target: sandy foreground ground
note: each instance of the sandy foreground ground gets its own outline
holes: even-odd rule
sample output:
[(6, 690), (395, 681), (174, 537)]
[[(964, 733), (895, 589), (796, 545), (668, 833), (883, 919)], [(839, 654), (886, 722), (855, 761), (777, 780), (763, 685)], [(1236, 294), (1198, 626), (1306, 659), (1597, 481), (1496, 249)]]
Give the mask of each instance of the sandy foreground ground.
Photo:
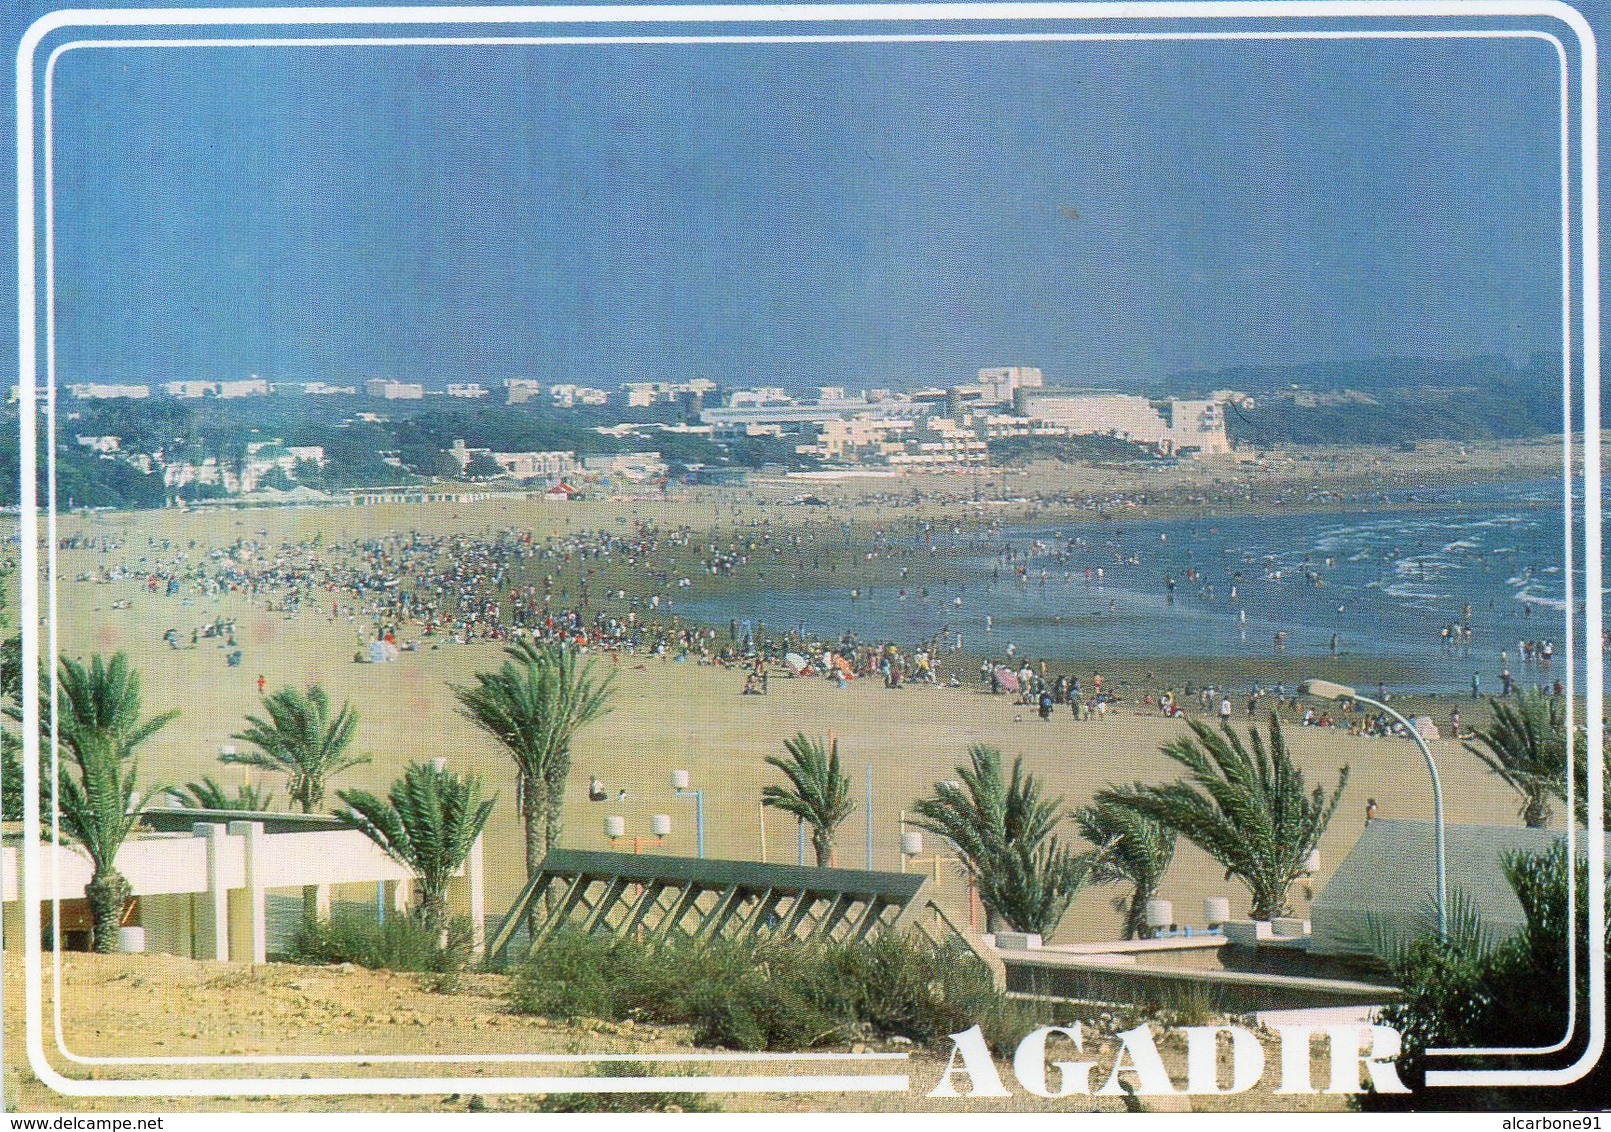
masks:
[[(498, 1078), (582, 1078), (630, 1075), (740, 1078), (825, 1076), (906, 1078), (905, 1088), (810, 1090), (689, 1087), (706, 1109), (741, 1112), (1003, 1112), (1126, 1111), (1125, 1098), (1093, 1095), (1041, 1100), (1016, 1087), (1009, 1059), (997, 1061), (996, 1070), (1013, 1094), (1010, 1098), (928, 1098), (945, 1069), (947, 1052), (891, 1042), (849, 1043), (803, 1055), (738, 1055), (694, 1047), (688, 1029), (589, 1020), (561, 1023), (508, 1011), (506, 976), (466, 975), (449, 993), (432, 988), (423, 976), (351, 968), (199, 962), (164, 956), (98, 956), (69, 953), (62, 969), (62, 1015), (73, 1020), (63, 1044), (80, 1061), (68, 1066), (49, 1033), (54, 1000), (46, 991), (44, 1043), (54, 1065), (76, 1080), (207, 1078), (241, 1083), (229, 1096), (168, 1098), (67, 1097), (43, 1085), (25, 1065), (20, 964), (8, 955), (5, 968), (6, 1104), (13, 1111), (147, 1112), (322, 1111), (530, 1111), (545, 1104), (576, 1107), (553, 1096), (571, 1091), (561, 1081), (498, 1093)], [(1350, 1098), (1320, 1090), (1311, 1095), (1279, 1095), (1280, 1039), (1270, 1030), (1258, 1030), (1266, 1067), (1262, 1081), (1250, 1090), (1229, 1096), (1162, 1096), (1142, 1100), (1145, 1111), (1347, 1111)], [(252, 1092), (252, 1079), (381, 1078), (452, 1078), (450, 1086), (420, 1085), (413, 1094), (362, 1093), (328, 1096), (266, 1096)], [(1184, 1084), (1184, 1038), (1169, 1026), (1202, 1022), (1155, 1016), (1150, 1021), (1161, 1054), (1178, 1087)], [(1118, 1044), (1101, 1024), (1088, 1029), (1084, 1057), (1095, 1062), (1090, 1088), (1099, 1090), (1113, 1067)], [(1324, 1091), (1331, 1079), (1327, 1046), (1322, 1039), (1311, 1046), (1311, 1082)], [(205, 1067), (159, 1062), (181, 1057), (223, 1058)], [(1229, 1058), (1222, 1047), (1220, 1080), (1230, 1081)], [(1053, 1045), (1052, 1058), (1079, 1056)], [(632, 1103), (661, 1103), (640, 1094)]]
[[(658, 851), (692, 856), (695, 844), (694, 805), (672, 795), (670, 771), (686, 768), (704, 795), (708, 856), (756, 860), (795, 861), (796, 825), (759, 807), (761, 787), (780, 778), (763, 760), (796, 732), (836, 735), (857, 786), (857, 811), (841, 830), (837, 864), (897, 870), (899, 813), (964, 762), (969, 743), (998, 745), (1076, 807), (1109, 782), (1172, 780), (1178, 768), (1158, 748), (1188, 732), (1183, 724), (1124, 705), (1104, 719), (1080, 724), (1063, 708), (1048, 723), (967, 681), (962, 689), (909, 686), (893, 692), (865, 679), (842, 689), (820, 680), (773, 679), (766, 697), (742, 696), (740, 672), (663, 659), (599, 657), (599, 666), (618, 670), (614, 711), (579, 735), (563, 842), (577, 848), (605, 849), (604, 815), (624, 816), (629, 833), (648, 833), (651, 814), (670, 813), (674, 831)], [(511, 762), (496, 745), (457, 714), (449, 686), (501, 661), (497, 644), (426, 646), (384, 666), (352, 663), (361, 626), (312, 607), (293, 619), (234, 594), (181, 604), (124, 582), (104, 585), (73, 580), (108, 560), (88, 550), (59, 554), (59, 648), (67, 656), (126, 651), (144, 676), (148, 712), (178, 707), (181, 716), (141, 750), (142, 779), (180, 784), (208, 774), (229, 787), (249, 780), (245, 769), (219, 765), (217, 751), (258, 707), (257, 675), (271, 688), (319, 682), (362, 716), (355, 749), (374, 759), (336, 782), (382, 793), (410, 762), (443, 755), (453, 768), (478, 772), (500, 799), (485, 836), (489, 912), (502, 913), (524, 880)], [(416, 1048), (416, 1035), (440, 1049), (599, 1050), (597, 1030), (562, 1034), (504, 1015), (500, 995), (483, 987), (455, 997), (429, 994), (412, 977), (354, 972), (338, 983), (329, 972), (276, 966), (261, 971), (153, 957), (71, 957), (63, 973), (63, 1031), (70, 1048), (130, 1055)], [(450, 504), (62, 517), (58, 533), (119, 534), (131, 548), (153, 536), (217, 547), (238, 538), (343, 540), (391, 531), (488, 532), (514, 525), (542, 537), (650, 519), (702, 529), (760, 514), (805, 489), (826, 495), (838, 512), (878, 513), (896, 492), (932, 492), (937, 515), (955, 506), (968, 481), (913, 477), (907, 481), (761, 485), (741, 493), (698, 490), (675, 502), (616, 501), (560, 505), (516, 499)], [(1430, 819), (1431, 795), (1412, 745), (1291, 726), (1287, 740), (1311, 783), (1334, 787), (1340, 766), (1352, 771), (1342, 809), (1322, 842), (1318, 890), (1361, 832), (1366, 798), (1376, 798), (1383, 818)], [(1538, 446), (1391, 457), (1362, 453), (1331, 465), (1333, 471), (1398, 483), (1463, 472), (1472, 479), (1558, 470), (1559, 448)], [(1513, 795), (1456, 742), (1432, 744), (1442, 772), (1449, 822), (1513, 824)], [(1223, 895), (1244, 910), (1246, 893), (1200, 852), (1183, 842), (1162, 891), (1183, 923), (1200, 924), (1203, 898)], [(1067, 916), (1057, 941), (1116, 938), (1115, 889), (1087, 889)], [(217, 617), (235, 620), (244, 662), (230, 669), (216, 641), (174, 651), (160, 639), (165, 628), (187, 629)], [(1188, 467), (1147, 483), (1190, 492), (1194, 483), (1233, 494), (1237, 469)], [(967, 923), (966, 891), (949, 864), (928, 860), (936, 895)], [(1281, 456), (1259, 484), (1308, 483), (1313, 464)], [(1063, 472), (1053, 482), (1067, 492), (1113, 485), (1113, 473)], [(727, 1107), (843, 1109), (845, 1104), (749, 1097)], [(16, 967), (7, 966), (7, 1049), (18, 1042)], [(308, 1107), (431, 1107), (417, 1100), (308, 1101)], [(23, 1107), (54, 1108), (63, 1101), (24, 1082)], [(905, 1111), (920, 1101), (916, 1095), (869, 1100), (866, 1107)], [(588, 803), (587, 776), (603, 779), (612, 800)], [(872, 854), (867, 856), (866, 781), (871, 768)], [(1017, 491), (1053, 473), (1041, 468), (1010, 484)], [(277, 789), (277, 805), (285, 805), (283, 782), (249, 779)], [(1295, 912), (1305, 915), (1306, 891), (1297, 887)], [(144, 1013), (138, 1018), (113, 1008), (131, 1003)], [(1305, 676), (1297, 659), (1288, 686)]]

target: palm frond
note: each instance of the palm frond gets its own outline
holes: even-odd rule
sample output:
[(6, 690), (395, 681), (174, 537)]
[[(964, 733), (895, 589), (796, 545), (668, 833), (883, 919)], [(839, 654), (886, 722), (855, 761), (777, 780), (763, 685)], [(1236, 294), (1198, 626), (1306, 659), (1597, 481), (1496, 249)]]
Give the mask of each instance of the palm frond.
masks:
[(411, 870), (419, 880), (423, 914), (429, 927), (439, 928), (445, 911), (445, 896), (451, 876), (461, 868), (491, 814), (497, 798), (483, 798), (481, 779), (471, 776), (459, 776), (425, 763), (415, 763), (394, 783), (385, 801), (361, 790), (342, 790), (338, 795), (345, 807), (336, 812), (341, 820), (364, 833), (394, 860)]
[(322, 685), (314, 684), (304, 691), (288, 686), (262, 697), (266, 718), (249, 714), (246, 728), (230, 737), (252, 745), (258, 750), (220, 754), (220, 762), (249, 766), (285, 775), (291, 800), (309, 814), (321, 806), (332, 777), (372, 760), (367, 756), (353, 756), (346, 754), (356, 735), (359, 715), (348, 702), (332, 715), (328, 696)]
[[(96, 866), (97, 874), (115, 871), (115, 857), (153, 796), (166, 788), (159, 786), (140, 787), (135, 750), (179, 714), (171, 710), (143, 720), (139, 676), (122, 652), (109, 659), (94, 654), (88, 666), (70, 658), (61, 658), (56, 703), (56, 730), (60, 757), (53, 799), (64, 836), (84, 849)], [(48, 744), (49, 716), (40, 722)]]
[(593, 659), (583, 662), (569, 646), (522, 641), (504, 650), (508, 658), (496, 671), (475, 673), (473, 684), (452, 686), (462, 716), (503, 746), (517, 766), (517, 806), (528, 827), (528, 843), (533, 843), (538, 825), (545, 845), (552, 845), (558, 836), (560, 812), (571, 767), (571, 745), (578, 730), (610, 711), (615, 688), (615, 672), (597, 677)]
[(976, 883), (985, 908), (1017, 929), (1047, 935), (1054, 931), (1095, 865), (1087, 854), (1078, 854), (1059, 844), (1053, 832), (1065, 815), (1062, 798), (1045, 798), (1040, 781), (1016, 759), (1009, 778), (1004, 772), (1001, 751), (977, 744), (969, 749), (969, 763), (956, 767), (957, 781), (936, 783), (933, 794), (914, 803), (911, 823), (944, 839), (953, 847), (966, 874)]
[(1348, 780), (1348, 767), (1340, 768), (1336, 789), (1328, 793), (1321, 785), (1308, 792), (1303, 773), (1290, 758), (1277, 717), (1272, 714), (1267, 742), (1253, 727), (1246, 745), (1227, 723), (1219, 732), (1196, 720), (1189, 724), (1192, 736), (1165, 743), (1162, 752), (1182, 766), (1187, 775), (1173, 783), (1103, 791), (1097, 795), (1097, 804), (1124, 807), (1195, 844), (1248, 886), (1254, 919), (1267, 919), (1286, 913), (1288, 888), (1304, 873), (1306, 860), (1335, 814)]
[(767, 764), (782, 772), (789, 782), (788, 788), (769, 783), (762, 791), (763, 805), (773, 807), (795, 816), (811, 827), (819, 866), (825, 866), (830, 858), (837, 829), (855, 810), (850, 779), (844, 772), (840, 759), (837, 739), (821, 740), (798, 733), (783, 743), (788, 757), (773, 755), (766, 758)]
[(208, 775), (197, 782), (190, 782), (179, 788), (169, 788), (167, 792), (170, 798), (185, 808), (211, 810), (231, 810), (260, 812), (270, 810), (274, 794), (251, 784), (244, 784), (237, 787), (233, 795)]
[(1552, 814), (1551, 800), (1565, 800), (1567, 767), (1564, 702), (1536, 691), (1521, 693), (1513, 704), (1502, 699), (1489, 699), (1494, 718), (1488, 728), (1475, 730), (1477, 743), (1463, 743), (1464, 748), (1513, 789), (1522, 800), (1518, 812), (1528, 826), (1545, 827)]
[(1136, 938), (1146, 930), (1143, 915), (1146, 902), (1155, 896), (1172, 861), (1176, 842), (1176, 832), (1124, 801), (1146, 791), (1146, 787), (1139, 783), (1126, 787), (1110, 787), (1099, 795), (1093, 803), (1073, 815), (1083, 838), (1092, 845), (1090, 884), (1129, 883), (1133, 894), (1114, 903), (1126, 914), (1123, 929), (1125, 939)]

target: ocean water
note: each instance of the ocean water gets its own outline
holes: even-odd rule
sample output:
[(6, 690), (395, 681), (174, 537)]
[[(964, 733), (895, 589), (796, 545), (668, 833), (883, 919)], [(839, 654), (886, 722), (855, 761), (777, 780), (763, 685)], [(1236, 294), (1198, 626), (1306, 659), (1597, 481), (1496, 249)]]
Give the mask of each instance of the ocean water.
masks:
[[(1469, 692), (1474, 671), (1486, 692), (1498, 692), (1502, 649), (1514, 678), (1531, 683), (1564, 677), (1567, 585), (1561, 484), (1544, 482), (1386, 495), (1336, 514), (1107, 522), (1006, 528), (952, 560), (943, 581), (922, 586), (901, 579), (893, 559), (885, 577), (860, 588), (773, 590), (718, 601), (698, 598), (677, 603), (682, 614), (722, 624), (732, 617), (837, 637), (843, 633), (910, 644), (938, 635), (946, 647), (988, 654), (1053, 659), (1328, 656), (1335, 634), (1339, 654), (1413, 660), (1425, 675), (1417, 690)], [(1553, 641), (1556, 660), (1551, 671), (1522, 663), (1520, 640)], [(1471, 641), (1445, 648), (1439, 629), (1467, 622)], [(1581, 616), (1581, 554), (1573, 598)]]

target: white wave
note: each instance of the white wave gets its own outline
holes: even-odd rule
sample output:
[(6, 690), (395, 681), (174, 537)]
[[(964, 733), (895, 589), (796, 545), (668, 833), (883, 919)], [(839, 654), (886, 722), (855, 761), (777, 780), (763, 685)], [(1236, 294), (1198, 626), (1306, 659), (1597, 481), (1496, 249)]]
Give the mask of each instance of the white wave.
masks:
[(1449, 595), (1417, 586), (1408, 582), (1402, 582), (1384, 587), (1382, 592), (1386, 595), (1397, 599), (1418, 602), (1440, 603), (1449, 600)]
[(1532, 592), (1525, 588), (1513, 595), (1513, 600), (1530, 605), (1535, 605), (1559, 611), (1564, 611), (1566, 607), (1564, 599), (1554, 598)]

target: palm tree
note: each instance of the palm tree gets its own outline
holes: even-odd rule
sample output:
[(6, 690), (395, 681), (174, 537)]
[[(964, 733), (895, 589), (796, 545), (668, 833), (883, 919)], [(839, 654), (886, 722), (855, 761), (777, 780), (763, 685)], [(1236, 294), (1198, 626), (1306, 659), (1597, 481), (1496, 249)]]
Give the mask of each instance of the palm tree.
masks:
[(765, 761), (789, 778), (790, 787), (767, 785), (762, 790), (763, 805), (774, 807), (797, 817), (812, 828), (812, 842), (819, 868), (831, 864), (836, 830), (856, 808), (851, 796), (851, 781), (841, 768), (836, 737), (826, 742), (798, 733), (791, 739), (785, 740), (784, 747), (790, 757), (770, 755)]
[[(1577, 822), (1585, 827), (1588, 823), (1587, 728), (1578, 722), (1573, 744), (1574, 765), (1578, 768), (1573, 801), (1573, 811)], [(1611, 828), (1611, 760), (1602, 758), (1602, 774), (1603, 778), (1602, 801), (1604, 820), (1607, 828)]]
[[(56, 714), (58, 749), (65, 758), (59, 761), (55, 798), (63, 832), (90, 856), (94, 872), (84, 891), (93, 917), (93, 949), (102, 953), (116, 952), (123, 911), (130, 895), (130, 884), (114, 865), (119, 849), (140, 820), (140, 814), (160, 786), (139, 790), (135, 750), (179, 714), (174, 709), (141, 721), (140, 677), (120, 651), (107, 663), (100, 654), (92, 657), (89, 667), (66, 657), (60, 660)], [(50, 721), (48, 713), (41, 713), (41, 730), (48, 745)]]
[(1187, 778), (1165, 785), (1146, 786), (1130, 791), (1102, 791), (1096, 801), (1126, 806), (1197, 845), (1226, 868), (1226, 879), (1239, 878), (1247, 885), (1252, 899), (1250, 916), (1263, 921), (1287, 914), (1287, 890), (1305, 871), (1307, 860), (1336, 811), (1348, 778), (1348, 767), (1341, 768), (1336, 789), (1329, 798), (1321, 785), (1307, 794), (1304, 776), (1289, 757), (1277, 718), (1272, 714), (1268, 749), (1256, 728), (1249, 728), (1251, 751), (1227, 723), (1219, 734), (1201, 720), (1188, 722), (1194, 737), (1178, 739), (1164, 745), (1162, 752), (1187, 769)]
[(1014, 931), (1051, 936), (1091, 875), (1091, 858), (1063, 846), (1054, 835), (1033, 849), (1023, 843), (1009, 844), (980, 882), (980, 895), (987, 908), (994, 908)]
[(22, 744), (10, 731), (0, 731), (0, 821), (22, 821), (24, 808), (23, 767), (20, 755)]
[(1139, 784), (1129, 787), (1116, 787), (1073, 815), (1083, 837), (1093, 845), (1091, 882), (1100, 884), (1128, 883), (1133, 887), (1130, 896), (1114, 899), (1115, 908), (1123, 914), (1123, 939), (1141, 938), (1146, 929), (1145, 906), (1154, 897), (1173, 859), (1177, 834), (1118, 799), (1146, 789)]
[(337, 794), (346, 807), (337, 816), (360, 830), (419, 879), (421, 918), (426, 928), (439, 935), (446, 933), (446, 894), (450, 877), (462, 867), (477, 837), (481, 834), (496, 801), (482, 798), (482, 780), (472, 776), (458, 776), (425, 763), (414, 763), (393, 785), (385, 802), (361, 790), (343, 790)]
[[(0, 730), (0, 820), (21, 821), (23, 816), (23, 768), (21, 757), (23, 746), (21, 738), (10, 730)], [(0, 713), (13, 722), (23, 719), (21, 707), (22, 679), (20, 636), (11, 636), (0, 643)], [(10, 575), (10, 570), (0, 570), (0, 594)]]
[(968, 876), (976, 885), (987, 914), (987, 928), (994, 932), (998, 921), (1005, 921), (1013, 930), (1050, 935), (1083, 883), (1086, 872), (1073, 853), (1058, 844), (1053, 832), (1065, 815), (1062, 800), (1045, 798), (1039, 780), (1023, 771), (1022, 758), (1015, 760), (1010, 780), (1004, 778), (1000, 750), (976, 744), (969, 749), (970, 763), (956, 768), (959, 781), (936, 783), (933, 796), (915, 802), (912, 823), (947, 840), (955, 849)]
[(614, 672), (596, 680), (593, 661), (579, 663), (576, 651), (562, 645), (537, 646), (524, 641), (504, 651), (509, 658), (496, 672), (477, 672), (473, 686), (452, 686), (464, 716), (495, 739), (507, 750), (515, 762), (517, 803), (525, 828), (525, 861), (528, 877), (536, 875), (545, 854), (559, 840), (564, 792), (571, 764), (571, 743), (578, 730), (608, 711), (613, 690)]
[(1564, 701), (1536, 691), (1521, 693), (1513, 706), (1499, 699), (1489, 699), (1494, 718), (1489, 728), (1474, 731), (1480, 746), (1465, 742), (1464, 747), (1515, 790), (1522, 800), (1518, 812), (1528, 828), (1546, 828), (1553, 813), (1552, 799), (1564, 799), (1567, 768)]
[(269, 810), (272, 804), (273, 793), (251, 784), (239, 785), (233, 795), (228, 794), (225, 788), (208, 776), (197, 782), (191, 782), (180, 788), (170, 788), (167, 792), (170, 798), (184, 808), (209, 810), (228, 810), (260, 812)]
[(371, 761), (368, 756), (349, 756), (345, 753), (355, 737), (358, 715), (347, 701), (332, 718), (329, 698), (321, 685), (315, 683), (304, 692), (289, 686), (262, 697), (268, 717), (247, 716), (248, 728), (230, 737), (257, 746), (259, 751), (221, 753), (220, 762), (254, 767), (287, 775), (290, 798), (305, 814), (321, 809), (329, 780), (337, 774)]

